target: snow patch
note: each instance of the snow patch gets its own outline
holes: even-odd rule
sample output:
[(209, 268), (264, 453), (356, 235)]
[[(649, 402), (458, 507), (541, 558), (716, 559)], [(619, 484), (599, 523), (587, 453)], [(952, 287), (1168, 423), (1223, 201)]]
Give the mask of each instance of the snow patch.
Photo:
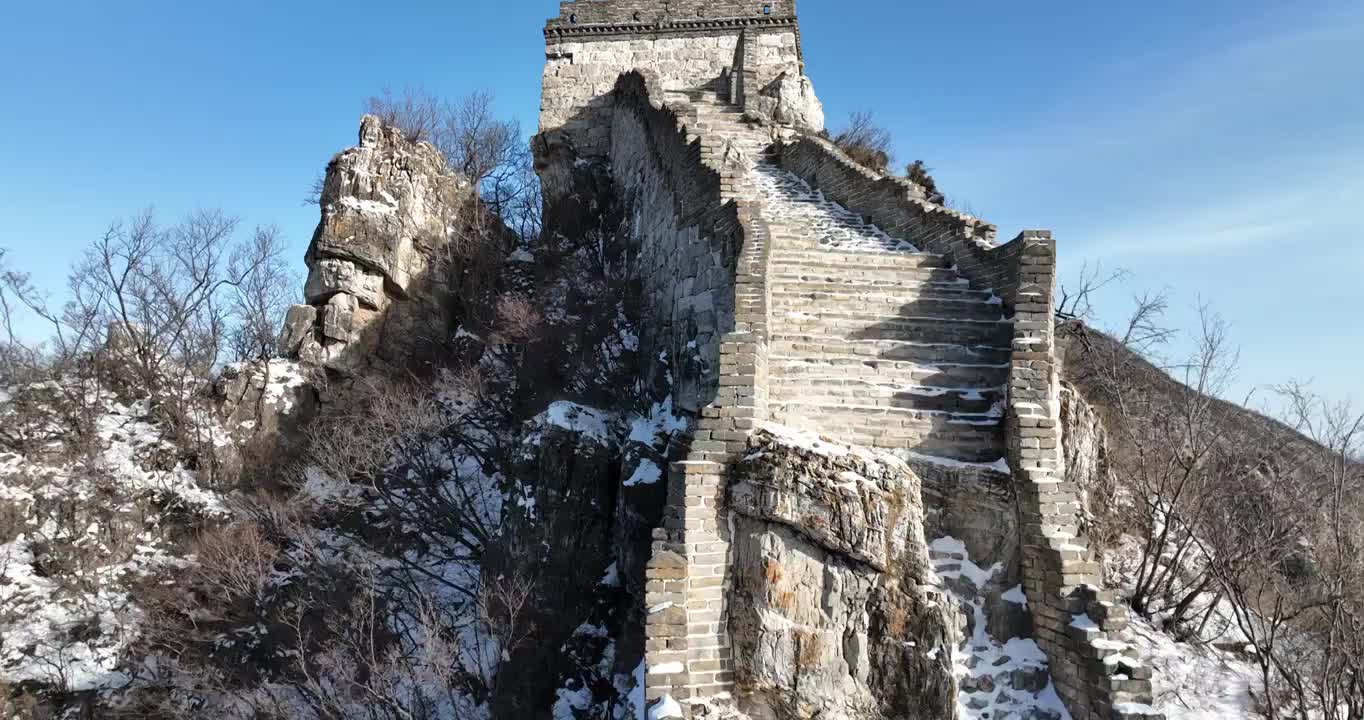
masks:
[(350, 196), (345, 196), (339, 199), (339, 203), (346, 208), (367, 215), (395, 215), (398, 209), (396, 204), (388, 204), (371, 200), (365, 200)]
[(685, 666), (679, 662), (674, 662), (670, 663), (664, 663), (648, 667), (648, 675), (664, 675), (679, 674), (685, 671)]
[(610, 429), (610, 419), (607, 414), (599, 410), (568, 401), (556, 401), (549, 406), (546, 411), (537, 416), (533, 421), (539, 424), (558, 427), (591, 439), (603, 445), (610, 445), (615, 436)]
[(684, 717), (681, 706), (669, 695), (664, 695), (648, 710), (648, 720), (664, 720)]
[(688, 426), (687, 419), (674, 414), (672, 396), (670, 395), (661, 402), (654, 404), (647, 415), (636, 416), (631, 422), (631, 428), (628, 440), (653, 447), (659, 442), (659, 437), (685, 431)]

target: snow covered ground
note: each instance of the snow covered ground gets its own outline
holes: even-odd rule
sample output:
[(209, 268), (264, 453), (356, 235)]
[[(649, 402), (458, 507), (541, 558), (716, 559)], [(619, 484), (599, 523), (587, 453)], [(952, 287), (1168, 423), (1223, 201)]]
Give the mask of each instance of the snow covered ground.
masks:
[(1136, 648), (1143, 663), (1154, 671), (1154, 705), (1170, 720), (1228, 720), (1236, 718), (1251, 718), (1251, 689), (1258, 686), (1258, 673), (1249, 663), (1233, 654), (1211, 647), (1180, 643), (1140, 618), (1134, 616), (1130, 626), (1133, 636), (1129, 643)]
[[(1252, 713), (1252, 694), (1260, 685), (1259, 672), (1245, 656), (1222, 648), (1235, 647), (1244, 641), (1231, 622), (1230, 608), (1218, 607), (1203, 630), (1205, 642), (1198, 644), (1178, 641), (1156, 624), (1164, 617), (1158, 612), (1151, 621), (1132, 613), (1129, 644), (1135, 648), (1141, 661), (1153, 670), (1154, 706), (1170, 720), (1228, 720), (1258, 717)], [(1140, 557), (1140, 545), (1131, 535), (1123, 535), (1116, 546), (1105, 553), (1106, 582), (1122, 595), (1130, 595), (1134, 586)]]
[[(138, 634), (143, 618), (132, 593), (134, 584), (163, 570), (185, 564), (167, 533), (171, 513), (184, 517), (221, 517), (227, 512), (221, 495), (199, 485), (196, 474), (174, 459), (177, 454), (145, 400), (125, 404), (107, 392), (91, 398), (95, 409), (93, 451), (87, 455), (65, 453), (61, 441), (50, 442), (36, 458), (0, 453), (0, 679), (10, 683), (35, 682), (72, 691), (118, 688), (130, 680), (121, 668), (122, 654)], [(4, 422), (19, 422), (15, 409), (0, 403)]]

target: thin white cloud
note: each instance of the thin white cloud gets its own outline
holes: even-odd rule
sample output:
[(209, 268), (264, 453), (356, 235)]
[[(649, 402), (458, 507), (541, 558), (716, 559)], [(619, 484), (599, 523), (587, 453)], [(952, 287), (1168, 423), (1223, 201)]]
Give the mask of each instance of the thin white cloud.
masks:
[[(1174, 67), (1120, 67), (1110, 71), (1112, 85), (1093, 98), (1066, 98), (1064, 117), (1041, 118), (1004, 138), (991, 138), (968, 157), (953, 159), (969, 168), (969, 194), (991, 205), (1012, 206), (1045, 223), (1049, 217), (1069, 216), (1084, 237), (1070, 237), (1087, 256), (1175, 256), (1245, 249), (1291, 239), (1323, 241), (1319, 233), (1347, 233), (1324, 241), (1364, 242), (1364, 224), (1358, 216), (1364, 194), (1364, 104), (1354, 92), (1364, 80), (1358, 45), (1364, 34), (1364, 4), (1340, 11), (1303, 17), (1302, 25), (1274, 29), (1223, 47), (1194, 52)], [(1029, 184), (1018, 185), (1018, 168), (1028, 168)], [(1145, 90), (1122, 91), (1125, 80)], [(1151, 73), (1166, 73), (1153, 84)]]
[(1354, 155), (1342, 155), (1321, 166), (1303, 161), (1299, 174), (1261, 177), (1252, 188), (1231, 188), (1201, 204), (1143, 208), (1103, 226), (1101, 233), (1084, 239), (1086, 251), (1096, 257), (1175, 256), (1240, 250), (1283, 242), (1342, 245), (1364, 244), (1364, 221), (1359, 218), (1360, 199), (1364, 197), (1364, 151)]

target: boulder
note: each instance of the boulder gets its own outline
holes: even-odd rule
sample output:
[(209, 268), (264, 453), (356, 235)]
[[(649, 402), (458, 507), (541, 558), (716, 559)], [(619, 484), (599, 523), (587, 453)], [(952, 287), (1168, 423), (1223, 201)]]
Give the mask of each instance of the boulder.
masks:
[(226, 367), (214, 384), (215, 397), (226, 429), (239, 444), (259, 435), (289, 435), (300, 430), (306, 422), (315, 416), (320, 406), (315, 379), (309, 366), (281, 359), (233, 364)]
[(805, 76), (793, 70), (786, 70), (754, 96), (745, 99), (745, 111), (749, 116), (762, 122), (790, 126), (802, 131), (816, 133), (824, 129), (825, 118), (822, 104), (815, 94), (812, 82)]
[(311, 339), (318, 314), (317, 308), (310, 305), (293, 305), (287, 312), (277, 345), (277, 352), (284, 357), (297, 357), (305, 341)]
[(749, 454), (735, 465), (728, 499), (733, 524), (730, 608), (737, 691), (743, 711), (758, 720), (910, 718), (945, 720), (956, 717), (956, 689), (951, 660), (956, 643), (956, 611), (934, 588), (923, 530), (923, 509), (918, 478), (906, 463), (894, 457), (769, 425), (752, 434)]
[(324, 303), (338, 293), (353, 295), (362, 304), (373, 309), (383, 309), (386, 303), (384, 288), (384, 275), (370, 272), (350, 261), (334, 258), (325, 258), (315, 263), (310, 269), (305, 288), (305, 299), (310, 303)]

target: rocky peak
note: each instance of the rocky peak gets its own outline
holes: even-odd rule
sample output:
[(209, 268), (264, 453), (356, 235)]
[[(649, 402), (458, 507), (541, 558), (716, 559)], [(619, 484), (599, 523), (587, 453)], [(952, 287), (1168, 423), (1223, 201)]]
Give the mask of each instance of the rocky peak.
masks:
[(361, 119), (358, 145), (340, 153), (329, 163), (319, 202), (321, 217), (305, 259), (309, 270), (305, 291), (306, 304), (293, 307), (288, 314), (278, 348), (284, 356), (347, 371), (367, 363), (377, 350), (393, 303), (435, 296), (446, 282), (439, 261), (472, 197), (472, 183), (451, 171), (441, 154), (429, 143), (416, 141), (370, 114)]

